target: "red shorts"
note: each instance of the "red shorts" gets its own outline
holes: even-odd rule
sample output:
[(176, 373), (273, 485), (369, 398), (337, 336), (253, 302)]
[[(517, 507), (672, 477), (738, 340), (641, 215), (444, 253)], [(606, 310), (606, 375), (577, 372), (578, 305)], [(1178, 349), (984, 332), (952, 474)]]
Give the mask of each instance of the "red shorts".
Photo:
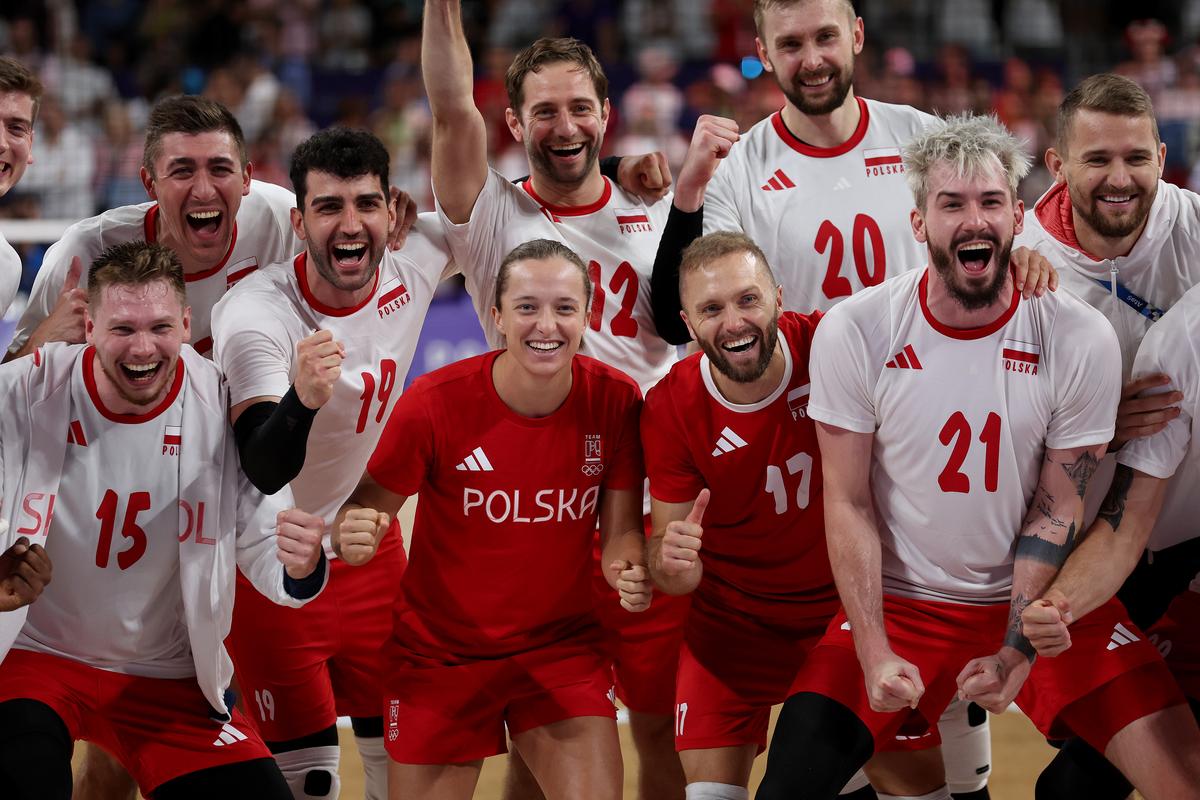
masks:
[(13, 648), (0, 665), (0, 700), (29, 699), (46, 704), (63, 720), (72, 739), (90, 741), (110, 752), (134, 778), (142, 794), (147, 796), (165, 782), (195, 771), (272, 756), (248, 719), (235, 709), (228, 724), (212, 719), (213, 711), (194, 678), (164, 679), (132, 676), (95, 668), (74, 660)]
[[(863, 678), (844, 613), (837, 614), (794, 685), (793, 692), (812, 691), (832, 698), (850, 708), (872, 731), (879, 750), (922, 749), (940, 743), (936, 723), (957, 689), (956, 677), (969, 660), (994, 653), (1004, 636), (1009, 605), (975, 606), (884, 596), (885, 625), (892, 650), (918, 667), (926, 689), (915, 712), (879, 713), (870, 709)], [(1015, 702), (1047, 738), (1064, 738), (1076, 734), (1102, 753), (1113, 735), (1134, 720), (1184, 701), (1156, 648), (1132, 625), (1119, 601), (1113, 600), (1071, 625), (1072, 647), (1059, 657), (1038, 659)]]
[(1188, 589), (1174, 599), (1163, 617), (1147, 631), (1148, 638), (1156, 645), (1164, 657), (1171, 672), (1187, 697), (1200, 701), (1200, 594)]
[(760, 752), (765, 748), (771, 707), (785, 700), (802, 664), (825, 630), (828, 621), (837, 608), (836, 601), (798, 607), (796, 619), (773, 623), (709, 605), (700, 596), (694, 600), (679, 661), (675, 730), (677, 751), (755, 744)]
[(639, 613), (631, 613), (620, 605), (619, 595), (605, 580), (597, 541), (593, 577), (593, 602), (597, 617), (607, 634), (612, 652), (614, 680), (617, 697), (632, 711), (649, 714), (671, 715), (674, 710), (676, 672), (683, 635), (683, 628), (690, 604), (690, 596), (671, 596), (655, 589), (650, 609)]
[(385, 681), (385, 745), (390, 758), (402, 764), (445, 764), (470, 762), (507, 751), (505, 729), (512, 735), (566, 719), (587, 716), (616, 717), (612, 699), (611, 664), (600, 635), (590, 634), (504, 658), (471, 661), (456, 665), (419, 665), (397, 661), (389, 664)]
[(323, 592), (302, 608), (281, 607), (261, 595), (239, 571), (232, 630), (227, 641), (245, 706), (266, 741), (285, 741), (309, 735), (334, 725), (338, 716), (378, 717), (382, 695), (380, 677), (382, 648), (391, 633), (394, 602), (406, 561), (398, 526), (393, 526), (376, 556), (364, 566), (352, 567), (337, 559), (330, 560), (330, 577)]

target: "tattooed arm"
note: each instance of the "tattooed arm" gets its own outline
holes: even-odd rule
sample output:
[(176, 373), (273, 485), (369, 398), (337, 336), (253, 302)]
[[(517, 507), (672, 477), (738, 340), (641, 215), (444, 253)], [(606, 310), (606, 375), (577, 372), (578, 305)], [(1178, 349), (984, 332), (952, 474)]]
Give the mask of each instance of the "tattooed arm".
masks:
[(1154, 477), (1124, 465), (1118, 465), (1112, 484), (1097, 517), (1048, 589), (1022, 614), (1022, 632), (1041, 655), (1056, 655), (1069, 647), (1070, 639), (1065, 626), (1106, 602), (1114, 595), (1135, 566), (1145, 547), (1162, 506), (1167, 480)]
[(1036, 650), (1021, 630), (1021, 614), (1032, 601), (1041, 597), (1064, 563), (1075, 544), (1083, 519), (1083, 499), (1089, 481), (1105, 451), (1105, 444), (1061, 450), (1048, 449), (1044, 456), (1038, 485), (1016, 546), (1009, 622), (1003, 645), (995, 655), (972, 660), (958, 676), (959, 697), (972, 700), (995, 712), (1003, 711), (1016, 695), (1028, 674)]

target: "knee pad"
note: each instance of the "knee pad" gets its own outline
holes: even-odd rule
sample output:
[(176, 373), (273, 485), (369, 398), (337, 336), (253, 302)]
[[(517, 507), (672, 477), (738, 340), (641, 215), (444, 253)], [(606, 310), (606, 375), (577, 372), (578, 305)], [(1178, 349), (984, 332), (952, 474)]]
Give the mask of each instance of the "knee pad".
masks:
[(874, 740), (868, 728), (850, 709), (834, 700), (815, 693), (803, 692), (789, 698), (783, 705), (770, 746), (766, 771), (756, 796), (757, 800), (787, 800), (800, 796), (817, 800), (833, 800), (874, 752)]
[(1071, 800), (1082, 797), (1092, 800), (1123, 800), (1133, 791), (1133, 787), (1121, 772), (1092, 747), (1079, 739), (1072, 739), (1067, 741), (1038, 778), (1035, 789), (1035, 800)]
[(340, 782), (338, 771), (340, 752), (338, 746), (319, 746), (295, 749), (275, 754), (275, 759), (284, 777), (296, 800), (336, 800), (339, 794)]
[(365, 780), (364, 789), (364, 800), (387, 800), (387, 789), (388, 757), (382, 736), (372, 737), (367, 737), (356, 735), (356, 743), (363, 766)]
[(749, 800), (748, 789), (741, 786), (711, 782), (688, 783), (685, 790), (685, 800)]
[(882, 794), (878, 794), (879, 800), (951, 800), (951, 793), (946, 785), (929, 793), (918, 796), (899, 796)]
[(942, 750), (948, 789), (956, 796), (977, 792), (985, 788), (990, 773), (991, 753), (990, 727), (986, 710), (974, 703), (954, 699), (937, 722), (942, 741)]
[(71, 797), (72, 789), (71, 759), (73, 740), (64, 722), (55, 711), (45, 704), (35, 700), (17, 699), (0, 703), (0, 785), (4, 790), (4, 795), (15, 800), (66, 800)]

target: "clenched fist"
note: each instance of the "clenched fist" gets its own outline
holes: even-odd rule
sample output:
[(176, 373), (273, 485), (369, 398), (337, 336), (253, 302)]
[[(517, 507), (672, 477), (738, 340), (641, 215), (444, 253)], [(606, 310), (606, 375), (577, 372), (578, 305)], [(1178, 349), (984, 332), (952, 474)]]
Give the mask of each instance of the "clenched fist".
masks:
[(618, 591), (622, 607), (631, 612), (639, 612), (647, 610), (651, 606), (653, 588), (648, 569), (642, 565), (635, 565), (628, 561), (613, 561), (608, 568), (616, 575), (615, 585)]
[(319, 562), (322, 549), (322, 539), (325, 527), (323, 518), (294, 508), (280, 512), (277, 516), (277, 537), (278, 557), (290, 577), (299, 580), (311, 575)]
[(0, 555), (0, 612), (13, 611), (34, 602), (51, 579), (51, 562), (43, 547), (39, 545), (30, 545), (30, 540), (26, 537), (20, 537), (13, 545)]
[(332, 539), (335, 554), (349, 565), (358, 566), (367, 563), (375, 555), (380, 541), (390, 525), (390, 518), (388, 514), (367, 508), (351, 508), (339, 516), (334, 525)]
[(331, 331), (320, 330), (297, 343), (296, 348), (296, 364), (294, 386), (298, 398), (303, 405), (312, 410), (320, 409), (331, 397), (334, 385), (340, 377), (341, 367), (345, 354), (343, 346), (334, 339)]

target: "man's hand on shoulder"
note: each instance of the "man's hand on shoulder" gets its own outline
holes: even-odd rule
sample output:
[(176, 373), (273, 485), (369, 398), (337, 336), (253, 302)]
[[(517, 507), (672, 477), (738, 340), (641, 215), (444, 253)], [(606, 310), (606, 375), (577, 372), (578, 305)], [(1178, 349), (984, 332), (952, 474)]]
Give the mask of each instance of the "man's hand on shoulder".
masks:
[(1183, 393), (1177, 390), (1143, 395), (1147, 390), (1171, 384), (1171, 379), (1166, 374), (1154, 373), (1132, 379), (1123, 387), (1117, 412), (1116, 431), (1109, 450), (1116, 451), (1130, 440), (1156, 434), (1165, 428), (1167, 424), (1181, 413), (1178, 403), (1183, 401)]
[(1024, 299), (1029, 299), (1034, 296), (1042, 297), (1048, 288), (1052, 292), (1057, 290), (1059, 283), (1058, 273), (1047, 259), (1036, 251), (1025, 247), (1018, 247), (1012, 251), (1011, 262), (1015, 271), (1014, 277), (1017, 290), (1021, 292)]
[(388, 233), (387, 245), (390, 250), (396, 251), (402, 249), (409, 233), (417, 220), (418, 214), (417, 202), (407, 193), (395, 186), (391, 186), (390, 191), (390, 200), (395, 210), (395, 221)]
[(652, 204), (664, 198), (670, 189), (672, 177), (665, 154), (659, 151), (635, 156), (623, 156), (618, 166), (618, 182), (621, 188), (648, 204)]

